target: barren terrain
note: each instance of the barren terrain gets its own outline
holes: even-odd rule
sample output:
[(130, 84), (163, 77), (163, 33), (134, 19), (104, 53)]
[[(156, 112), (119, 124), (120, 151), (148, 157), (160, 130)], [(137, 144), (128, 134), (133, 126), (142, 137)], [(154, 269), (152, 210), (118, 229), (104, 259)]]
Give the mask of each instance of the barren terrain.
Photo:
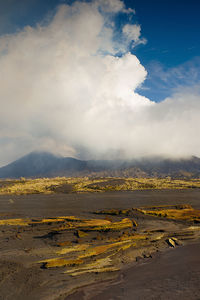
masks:
[(200, 189), (193, 189), (124, 191), (101, 193), (79, 193), (70, 191), (45, 194), (30, 194), (18, 195), (9, 193), (0, 195), (0, 265), (0, 300), (20, 299), (104, 299), (199, 299), (200, 273), (199, 255), (200, 235)]

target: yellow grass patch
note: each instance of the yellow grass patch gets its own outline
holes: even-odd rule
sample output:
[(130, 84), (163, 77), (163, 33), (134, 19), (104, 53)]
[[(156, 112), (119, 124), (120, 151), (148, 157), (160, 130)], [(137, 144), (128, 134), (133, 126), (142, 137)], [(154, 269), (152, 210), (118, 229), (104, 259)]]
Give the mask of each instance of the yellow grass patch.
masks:
[(78, 268), (74, 268), (66, 271), (64, 273), (70, 274), (71, 273), (88, 270), (99, 268), (99, 269), (102, 268), (106, 267), (111, 266), (111, 261), (110, 257), (108, 257), (104, 258), (98, 259), (93, 262), (86, 264), (83, 266)]
[(116, 230), (116, 231), (128, 228), (133, 228), (133, 224), (131, 220), (127, 218), (122, 219), (121, 221), (117, 222), (113, 222), (107, 225), (101, 226), (96, 226), (91, 228), (90, 230), (103, 231), (112, 230)]
[(63, 219), (59, 217), (58, 218), (54, 218), (44, 219), (36, 221), (34, 221), (30, 222), (30, 225), (35, 224), (52, 223), (56, 223), (59, 222), (57, 223), (61, 222), (65, 222), (65, 219)]
[(43, 263), (44, 263), (44, 267), (46, 268), (59, 267), (68, 266), (72, 266), (79, 265), (83, 263), (83, 260), (79, 259), (80, 258), (76, 259), (72, 259), (60, 258), (51, 258), (53, 259), (48, 259), (43, 261), (39, 261)]
[(0, 220), (0, 226), (6, 225), (13, 226), (28, 226), (30, 221), (29, 219), (24, 219), (18, 218), (20, 219), (10, 219)]
[[(20, 180), (5, 181), (5, 183), (0, 189), (0, 194), (24, 194), (43, 193), (45, 194), (56, 193), (56, 188), (61, 187), (66, 184), (70, 185), (72, 188), (72, 192), (96, 192), (117, 191), (145, 189), (177, 189), (200, 188), (200, 179), (180, 180), (176, 179), (162, 178), (115, 178), (113, 181), (113, 178), (99, 178), (101, 179), (94, 178), (92, 179), (87, 177), (77, 178), (73, 178), (58, 177), (54, 178), (49, 178), (27, 179), (24, 178)], [(0, 182), (4, 182), (3, 180)]]
[(77, 271), (77, 272), (70, 273), (70, 276), (78, 276), (82, 275), (86, 273), (96, 273), (111, 272), (119, 271), (119, 268), (115, 267), (105, 267), (103, 268), (95, 268), (81, 271)]
[(108, 244), (92, 247), (86, 250), (84, 254), (79, 256), (80, 259), (90, 257), (99, 255), (105, 253), (110, 250), (115, 249), (113, 248), (123, 249), (124, 244), (128, 243), (132, 243), (131, 239), (123, 241)]
[(61, 249), (61, 250), (56, 251), (57, 254), (61, 255), (66, 254), (72, 252), (77, 252), (85, 250), (91, 245), (89, 244), (79, 244), (81, 245), (77, 245), (70, 247)]
[(65, 242), (61, 242), (56, 245), (60, 247), (71, 246), (72, 242), (70, 241), (63, 241)]
[(128, 209), (123, 209), (125, 210), (121, 209), (109, 209), (107, 210), (95, 211), (95, 214), (100, 214), (113, 215), (117, 215), (126, 214), (130, 212), (132, 210)]
[(108, 220), (99, 219), (81, 220), (81, 222), (69, 223), (71, 222), (69, 222), (58, 227), (53, 229), (55, 231), (59, 231), (66, 230), (71, 228), (76, 229), (80, 229), (88, 231), (97, 231), (120, 230), (128, 228), (133, 228), (133, 223), (130, 219), (126, 218), (125, 218), (118, 222), (112, 222)]
[(156, 207), (156, 206), (147, 208), (137, 209), (144, 214), (160, 217), (164, 217), (166, 218), (179, 220), (194, 221), (200, 222), (200, 210), (198, 210), (191, 207), (193, 206), (187, 205), (179, 205), (175, 206), (160, 206)]
[(49, 188), (52, 186), (59, 186), (65, 183), (66, 183), (66, 178), (62, 177), (58, 177), (54, 178), (46, 178), (30, 179), (26, 179), (24, 178), (20, 180), (15, 180), (11, 183), (0, 188), (0, 194), (24, 194), (43, 193), (47, 194), (51, 193), (55, 193)]
[(67, 226), (74, 226), (69, 222), (73, 221), (71, 222), (78, 222), (82, 221), (81, 219), (74, 216), (61, 216), (54, 218), (50, 218), (38, 220), (31, 221), (30, 224), (30, 225), (35, 224), (52, 223), (59, 223), (59, 222), (61, 223), (66, 222)]
[(88, 236), (88, 233), (84, 232), (85, 231), (78, 230), (77, 232), (77, 236), (80, 238), (82, 238)]

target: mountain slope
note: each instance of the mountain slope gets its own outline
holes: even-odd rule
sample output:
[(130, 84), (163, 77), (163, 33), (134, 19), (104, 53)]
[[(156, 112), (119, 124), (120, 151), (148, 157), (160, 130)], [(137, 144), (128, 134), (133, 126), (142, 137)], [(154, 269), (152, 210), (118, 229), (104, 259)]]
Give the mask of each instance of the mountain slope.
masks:
[(30, 177), (37, 177), (48, 176), (65, 175), (70, 176), (75, 172), (79, 172), (85, 168), (86, 162), (74, 159), (75, 158), (67, 158), (56, 156), (50, 153), (44, 152), (33, 152), (1, 168), (0, 169), (0, 178), (9, 178)]
[(75, 176), (80, 176), (125, 177), (165, 177), (169, 176), (175, 178), (200, 178), (200, 158), (194, 157), (190, 159), (183, 159), (175, 160), (156, 158), (136, 160), (127, 161), (119, 160), (94, 160), (84, 161), (68, 157), (60, 157), (47, 152), (33, 152), (1, 168), (0, 169), (0, 178), (36, 177)]

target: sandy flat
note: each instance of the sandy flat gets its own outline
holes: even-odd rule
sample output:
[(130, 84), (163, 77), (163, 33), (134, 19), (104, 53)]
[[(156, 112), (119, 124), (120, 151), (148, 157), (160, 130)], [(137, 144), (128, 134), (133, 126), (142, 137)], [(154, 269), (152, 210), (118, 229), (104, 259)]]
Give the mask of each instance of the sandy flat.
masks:
[(115, 281), (98, 285), (90, 286), (65, 299), (80, 299), (101, 300), (122, 299), (126, 300), (133, 299), (137, 300), (150, 299), (175, 299), (186, 299), (195, 300), (200, 299), (200, 243), (196, 244), (193, 244), (169, 250), (156, 256), (151, 259), (136, 266), (130, 267), (126, 271), (122, 271)]
[[(63, 235), (59, 234), (53, 239), (49, 236), (45, 236), (49, 231), (49, 225), (44, 224), (40, 227), (35, 226), (26, 228), (20, 227), (9, 227), (1, 228), (0, 235), (0, 300), (32, 300), (39, 299), (43, 300), (86, 299), (137, 299), (200, 299), (200, 243), (189, 240), (174, 249), (170, 248), (167, 244), (150, 258), (141, 258), (136, 262), (124, 265), (122, 270), (113, 274), (89, 274), (82, 277), (72, 278), (65, 273), (66, 269), (42, 269), (36, 262), (44, 258), (54, 257), (51, 251), (57, 250), (56, 244)], [(104, 218), (104, 216), (94, 215), (93, 211), (104, 209), (123, 209), (147, 205), (190, 204), (195, 208), (200, 208), (200, 190), (196, 189), (181, 190), (118, 192), (82, 194), (22, 195), (24, 196), (6, 195), (0, 195), (0, 210), (1, 218), (29, 218), (33, 219), (69, 215), (77, 216), (83, 218)], [(169, 230), (173, 231), (177, 228), (181, 230), (186, 225), (159, 219), (155, 225), (155, 220), (151, 216), (144, 221), (142, 217), (139, 219), (140, 229), (147, 225), (153, 229), (160, 225), (164, 230), (167, 225)], [(90, 285), (96, 278), (98, 283)], [(75, 294), (68, 295), (74, 288)], [(71, 239), (78, 239), (73, 234)]]

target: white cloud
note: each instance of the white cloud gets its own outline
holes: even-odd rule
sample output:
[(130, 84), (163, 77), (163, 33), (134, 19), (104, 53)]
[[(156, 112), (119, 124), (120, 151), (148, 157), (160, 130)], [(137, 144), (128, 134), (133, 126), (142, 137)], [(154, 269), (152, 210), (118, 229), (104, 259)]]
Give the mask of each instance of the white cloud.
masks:
[(123, 33), (127, 36), (130, 41), (138, 41), (141, 34), (141, 29), (140, 25), (136, 25), (126, 24), (123, 28)]
[[(113, 40), (114, 27), (107, 27), (108, 20), (98, 7), (107, 5), (107, 10), (114, 14), (126, 9), (122, 1), (98, 1), (90, 2), (76, 2), (71, 5), (63, 5), (59, 7), (53, 19), (45, 26), (39, 25), (35, 28), (29, 27), (15, 34), (0, 37), (0, 97), (1, 101), (0, 120), (0, 164), (6, 163), (30, 151), (37, 150), (47, 150), (65, 155), (88, 154), (88, 158), (114, 157), (115, 153), (127, 158), (146, 155), (200, 155), (200, 143), (196, 136), (199, 125), (199, 92), (184, 91), (159, 104), (153, 102), (135, 92), (136, 88), (144, 82), (147, 73), (135, 55), (128, 52), (129, 44), (121, 57), (116, 57), (115, 53), (121, 50), (121, 45)], [(140, 38), (140, 31), (136, 31), (134, 41)]]
[(97, 0), (96, 3), (97, 5), (101, 7), (102, 10), (106, 12), (117, 13), (124, 10), (125, 8), (124, 2), (120, 0)]
[(122, 31), (126, 38), (128, 43), (133, 42), (132, 47), (133, 47), (139, 44), (144, 44), (146, 43), (146, 39), (142, 38), (143, 39), (140, 39), (141, 33), (141, 26), (136, 24), (127, 24), (123, 27)]

